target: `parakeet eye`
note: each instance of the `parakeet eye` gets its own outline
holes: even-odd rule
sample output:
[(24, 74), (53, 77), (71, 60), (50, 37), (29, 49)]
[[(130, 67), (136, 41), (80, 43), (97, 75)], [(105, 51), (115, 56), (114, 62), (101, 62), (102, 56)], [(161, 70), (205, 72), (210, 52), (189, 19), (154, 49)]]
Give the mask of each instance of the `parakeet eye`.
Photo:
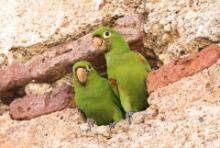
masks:
[(88, 65), (86, 68), (88, 72), (89, 70), (89, 73), (92, 69), (91, 65)]
[(103, 35), (104, 38), (109, 38), (111, 35), (111, 33), (107, 31), (108, 32), (104, 32)]

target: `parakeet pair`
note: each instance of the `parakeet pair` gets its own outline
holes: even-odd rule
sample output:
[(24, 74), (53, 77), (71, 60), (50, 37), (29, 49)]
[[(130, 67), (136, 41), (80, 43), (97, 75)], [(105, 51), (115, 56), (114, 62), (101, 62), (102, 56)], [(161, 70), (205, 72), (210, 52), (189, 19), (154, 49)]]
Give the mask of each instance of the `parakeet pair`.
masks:
[(99, 27), (93, 34), (94, 40), (99, 40), (98, 44), (101, 45), (104, 41), (108, 49), (105, 55), (107, 66), (108, 81), (100, 76), (91, 65), (90, 63), (83, 61), (76, 63), (73, 67), (73, 83), (75, 90), (75, 96), (76, 104), (85, 114), (87, 118), (91, 118), (95, 120), (98, 125), (105, 125), (122, 119), (125, 111), (128, 118), (132, 114), (130, 113), (144, 110), (147, 106), (147, 94), (145, 86), (145, 82), (147, 75), (151, 69), (149, 64), (142, 55), (137, 52), (131, 51), (128, 44), (118, 32), (110, 28), (104, 27)]

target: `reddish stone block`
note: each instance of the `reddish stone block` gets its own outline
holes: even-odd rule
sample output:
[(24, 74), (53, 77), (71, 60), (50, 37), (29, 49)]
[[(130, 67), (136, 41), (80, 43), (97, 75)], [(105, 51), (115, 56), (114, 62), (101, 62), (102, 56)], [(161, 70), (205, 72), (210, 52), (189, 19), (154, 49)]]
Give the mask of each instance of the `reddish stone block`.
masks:
[(13, 119), (30, 119), (36, 117), (56, 111), (61, 110), (68, 106), (70, 103), (72, 107), (74, 105), (71, 100), (73, 97), (72, 87), (68, 86), (62, 86), (56, 88), (51, 91), (41, 95), (33, 95), (25, 96), (25, 97), (14, 100), (10, 105), (9, 109), (10, 114)]
[(150, 93), (157, 89), (179, 80), (184, 77), (190, 76), (200, 71), (209, 67), (215, 63), (217, 62), (217, 61), (220, 57), (220, 46), (216, 44), (212, 44), (214, 45), (211, 45), (199, 52), (194, 53), (186, 57), (175, 60), (170, 63), (163, 66), (159, 69), (155, 71), (152, 71), (148, 76), (147, 84), (148, 88), (148, 92)]

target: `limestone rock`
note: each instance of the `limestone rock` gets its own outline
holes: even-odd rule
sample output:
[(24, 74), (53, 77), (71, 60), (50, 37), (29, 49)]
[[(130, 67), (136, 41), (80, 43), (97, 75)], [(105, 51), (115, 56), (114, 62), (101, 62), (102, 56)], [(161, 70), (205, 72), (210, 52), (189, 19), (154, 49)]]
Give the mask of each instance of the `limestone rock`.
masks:
[[(9, 65), (16, 61), (16, 64), (12, 66), (15, 70), (1, 73), (5, 80), (5, 84), (11, 86), (22, 82), (22, 86), (31, 81), (32, 77), (27, 75), (28, 71), (21, 62), (31, 59), (34, 56), (47, 52), (56, 45), (61, 46), (69, 41), (76, 40), (82, 37), (93, 30), (98, 24), (111, 25), (115, 24), (115, 20), (123, 15), (132, 14), (139, 14), (144, 15), (144, 28), (145, 34), (143, 34), (145, 51), (153, 51), (165, 64), (180, 56), (184, 56), (189, 54), (215, 42), (220, 42), (220, 30), (219, 21), (220, 5), (219, 0), (134, 0), (101, 0), (83, 1), (61, 0), (33, 1), (18, 0), (14, 1), (0, 1), (0, 53), (6, 53), (7, 57), (0, 57), (0, 66)], [(16, 121), (11, 119), (8, 112), (0, 113), (0, 147), (52, 147), (145, 147), (219, 147), (220, 127), (220, 105), (219, 101), (220, 95), (220, 60), (212, 66), (190, 76), (186, 77), (160, 88), (155, 89), (150, 95), (149, 100), (150, 107), (146, 110), (134, 114), (131, 125), (125, 120), (120, 121), (115, 127), (111, 129), (107, 126), (94, 126), (90, 132), (82, 114), (77, 108), (67, 108), (63, 110), (26, 121)], [(56, 85), (63, 84), (63, 80), (58, 80)], [(12, 81), (8, 82), (8, 74), (12, 76)], [(38, 73), (32, 73), (36, 76), (42, 74), (39, 69)], [(18, 75), (12, 75), (14, 71)], [(65, 82), (69, 83), (69, 78)], [(23, 68), (23, 71), (17, 71)], [(132, 33), (127, 30), (128, 34)], [(44, 78), (40, 76), (36, 78)]]
[(67, 41), (70, 39), (78, 38), (86, 33), (90, 31), (96, 26), (106, 21), (110, 21), (109, 17), (110, 18), (128, 14), (134, 13), (135, 7), (138, 6), (137, 2), (131, 1), (128, 4), (126, 0), (118, 1), (95, 0), (89, 1), (85, 0), (81, 1), (64, 0), (30, 1), (19, 0), (15, 1), (0, 1), (0, 12), (1, 16), (0, 21), (0, 33), (1, 31), (0, 40), (0, 46), (1, 52), (8, 54), (9, 50), (12, 49), (10, 53), (10, 62), (14, 59), (27, 59), (35, 54), (38, 54), (46, 50), (49, 45)]
[(25, 86), (25, 91), (26, 95), (37, 94), (45, 94), (43, 93), (48, 92), (52, 90), (52, 88), (50, 84), (44, 83), (29, 83), (29, 84)]
[(220, 128), (219, 127), (220, 122), (219, 118), (220, 106), (219, 100), (220, 96), (220, 59), (216, 64), (192, 76), (186, 77), (165, 87), (155, 90), (149, 97), (150, 108), (145, 111), (135, 113), (133, 117), (133, 122), (130, 126), (125, 119), (117, 123), (115, 127), (111, 129), (107, 126), (94, 126), (90, 132), (81, 113), (76, 109), (67, 109), (43, 116), (27, 121), (12, 121), (8, 113), (4, 113), (0, 118), (1, 127), (0, 128), (0, 147), (13, 147), (14, 145), (22, 147), (28, 147), (32, 146), (41, 147), (48, 147), (52, 145), (56, 147), (137, 147), (191, 147), (195, 146), (204, 147), (219, 147)]
[[(21, 87), (25, 85), (32, 80), (40, 82), (52, 82), (59, 79), (63, 76), (68, 72), (71, 72), (71, 66), (74, 62), (78, 60), (83, 59), (94, 61), (95, 65), (99, 63), (103, 65), (104, 62), (102, 57), (100, 60), (100, 54), (104, 51), (106, 47), (104, 45), (97, 48), (94, 46), (93, 41), (91, 34), (88, 34), (76, 40), (54, 46), (50, 48), (51, 49), (43, 53), (35, 56), (26, 62), (17, 61), (6, 67), (0, 69), (0, 97), (4, 97), (8, 95), (8, 92), (15, 87)], [(140, 15), (134, 15), (132, 16), (127, 16), (120, 18), (116, 20), (115, 25), (116, 29), (120, 30), (121, 34), (125, 36), (126, 41), (132, 44), (136, 41), (141, 40), (143, 29), (143, 22), (139, 16)], [(133, 32), (129, 32), (130, 29)]]
[(145, 47), (153, 49), (164, 63), (168, 63), (175, 58), (198, 50), (211, 43), (220, 41), (219, 34), (220, 36), (220, 19), (219, 15), (220, 11), (220, 4), (218, 0), (183, 0), (155, 1), (143, 0), (144, 8), (146, 15), (145, 24), (144, 26), (146, 34), (145, 43)]

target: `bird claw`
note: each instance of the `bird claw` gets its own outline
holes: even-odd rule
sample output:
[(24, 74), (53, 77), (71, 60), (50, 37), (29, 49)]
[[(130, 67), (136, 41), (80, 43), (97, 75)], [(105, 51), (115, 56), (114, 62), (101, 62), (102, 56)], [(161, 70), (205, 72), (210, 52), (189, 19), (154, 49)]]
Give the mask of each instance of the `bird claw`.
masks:
[(126, 119), (128, 119), (129, 124), (131, 124), (131, 120), (133, 113), (134, 112), (127, 112), (125, 115)]
[(89, 130), (90, 132), (91, 130), (91, 129), (94, 125), (96, 123), (95, 120), (91, 119), (92, 118), (87, 118), (87, 122)]
[(117, 122), (112, 122), (114, 123), (110, 123), (109, 126), (110, 129), (114, 128)]

